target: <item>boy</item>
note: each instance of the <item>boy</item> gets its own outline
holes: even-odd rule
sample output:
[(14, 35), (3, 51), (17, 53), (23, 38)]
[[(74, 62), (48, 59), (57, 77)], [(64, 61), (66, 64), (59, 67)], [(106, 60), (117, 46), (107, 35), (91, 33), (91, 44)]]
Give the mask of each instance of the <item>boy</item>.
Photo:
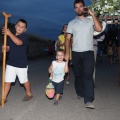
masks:
[(13, 82), (15, 82), (16, 76), (18, 76), (20, 83), (24, 85), (26, 92), (26, 94), (24, 98), (23, 97), (23, 101), (27, 101), (31, 99), (33, 97), (32, 94), (30, 86), (30, 82), (28, 81), (27, 74), (28, 67), (27, 58), (27, 52), (26, 54), (28, 40), (28, 36), (25, 34), (24, 33), (27, 29), (27, 22), (23, 19), (19, 19), (16, 24), (15, 27), (15, 34), (11, 33), (12, 32), (8, 29), (3, 28), (2, 30), (2, 34), (5, 34), (9, 36), (8, 41), (8, 46), (6, 48), (2, 47), (2, 50), (3, 52), (5, 48), (7, 52), (8, 50), (9, 52), (6, 68), (5, 81), (4, 104), (7, 100), (7, 97), (10, 90), (11, 84)]
[(64, 50), (62, 49), (60, 49), (56, 51), (56, 60), (52, 62), (51, 66), (49, 68), (50, 78), (52, 82), (53, 86), (54, 84), (55, 90), (55, 94), (56, 94), (55, 98), (54, 105), (58, 105), (58, 102), (60, 98), (60, 94), (63, 93), (64, 81), (64, 76), (66, 72), (67, 74), (68, 70), (68, 61), (64, 62)]

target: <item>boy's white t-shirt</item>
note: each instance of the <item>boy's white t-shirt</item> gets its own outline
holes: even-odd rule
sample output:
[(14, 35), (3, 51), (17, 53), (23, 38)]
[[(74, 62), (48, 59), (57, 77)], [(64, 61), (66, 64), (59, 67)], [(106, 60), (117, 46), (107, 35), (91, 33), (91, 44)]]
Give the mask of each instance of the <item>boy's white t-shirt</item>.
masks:
[(64, 80), (65, 70), (64, 71), (65, 66), (65, 62), (64, 61), (62, 62), (53, 61), (52, 63), (53, 67), (52, 72), (53, 72), (53, 76), (52, 81), (58, 83)]

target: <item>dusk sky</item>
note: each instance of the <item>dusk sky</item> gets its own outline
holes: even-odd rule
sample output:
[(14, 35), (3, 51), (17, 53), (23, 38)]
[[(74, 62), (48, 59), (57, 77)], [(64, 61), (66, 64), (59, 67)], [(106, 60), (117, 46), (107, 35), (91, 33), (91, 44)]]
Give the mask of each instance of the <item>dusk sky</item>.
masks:
[[(71, 20), (75, 18), (76, 15), (73, 8), (73, 4), (74, 0), (36, 0), (0, 0), (0, 12), (4, 12), (12, 14), (12, 16), (9, 20), (9, 22), (15, 23), (18, 19), (22, 18), (27, 20), (28, 24), (28, 27), (27, 32), (30, 33), (46, 38), (51, 38), (49, 39), (57, 40), (57, 38), (61, 31), (63, 25)], [(4, 21), (4, 18), (1, 13), (0, 18), (0, 26), (2, 25)], [(85, 0), (86, 6), (90, 5), (91, 3), (91, 1), (89, 0)]]

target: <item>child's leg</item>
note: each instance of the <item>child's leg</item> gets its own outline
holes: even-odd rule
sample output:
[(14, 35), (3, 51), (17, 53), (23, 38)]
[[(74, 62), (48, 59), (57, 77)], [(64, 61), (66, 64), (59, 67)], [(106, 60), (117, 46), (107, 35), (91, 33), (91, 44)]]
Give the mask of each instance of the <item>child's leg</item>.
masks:
[(7, 98), (8, 94), (10, 90), (11, 84), (11, 82), (5, 82), (5, 86), (4, 97), (4, 102)]
[(23, 84), (25, 88), (26, 92), (27, 95), (32, 96), (31, 88), (30, 83), (28, 80), (27, 82)]
[(60, 94), (63, 93), (64, 81), (64, 80), (59, 83), (52, 82), (55, 88), (55, 92), (56, 94), (55, 98), (54, 105), (58, 105), (58, 102), (60, 98)]
[(28, 80), (28, 73), (27, 75), (28, 68), (17, 68), (16, 72), (19, 79), (20, 83), (24, 85), (26, 91), (26, 95), (31, 96), (32, 96), (31, 88), (30, 83)]
[(62, 100), (63, 94), (64, 93), (61, 93), (59, 99), (60, 100)]
[(31, 91), (30, 82), (28, 81), (22, 84), (24, 85), (26, 92), (26, 94), (22, 101), (26, 101), (30, 100), (33, 96)]
[(12, 81), (13, 82), (15, 82), (16, 76), (16, 72), (15, 67), (8, 65), (6, 65), (6, 69), (5, 78), (4, 91), (4, 100), (7, 100), (7, 97), (9, 93)]
[(57, 102), (59, 100), (60, 96), (60, 94), (56, 94), (55, 99)]
[(63, 94), (64, 81), (59, 82), (61, 83), (56, 83), (56, 88), (55, 86), (56, 89), (55, 90), (56, 94), (55, 99), (56, 100), (58, 101), (60, 98), (61, 92)]

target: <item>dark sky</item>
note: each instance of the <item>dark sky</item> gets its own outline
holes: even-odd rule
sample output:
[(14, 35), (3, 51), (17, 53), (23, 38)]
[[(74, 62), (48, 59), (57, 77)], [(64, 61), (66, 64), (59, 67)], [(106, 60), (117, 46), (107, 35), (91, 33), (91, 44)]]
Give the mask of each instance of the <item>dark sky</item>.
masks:
[[(74, 12), (73, 8), (73, 4), (74, 0), (0, 0), (0, 12), (4, 11), (4, 12), (12, 14), (12, 17), (8, 20), (11, 22), (15, 23), (19, 18), (23, 18), (27, 20), (28, 24), (28, 30), (26, 30), (30, 33), (36, 34), (36, 35), (55, 40), (57, 40), (57, 38), (61, 31), (62, 27), (65, 23), (67, 23), (74, 18), (75, 18), (76, 14)], [(4, 21), (3, 17), (4, 16), (0, 15), (0, 25), (2, 25)], [(89, 0), (85, 0), (86, 6), (91, 4), (91, 1)]]

